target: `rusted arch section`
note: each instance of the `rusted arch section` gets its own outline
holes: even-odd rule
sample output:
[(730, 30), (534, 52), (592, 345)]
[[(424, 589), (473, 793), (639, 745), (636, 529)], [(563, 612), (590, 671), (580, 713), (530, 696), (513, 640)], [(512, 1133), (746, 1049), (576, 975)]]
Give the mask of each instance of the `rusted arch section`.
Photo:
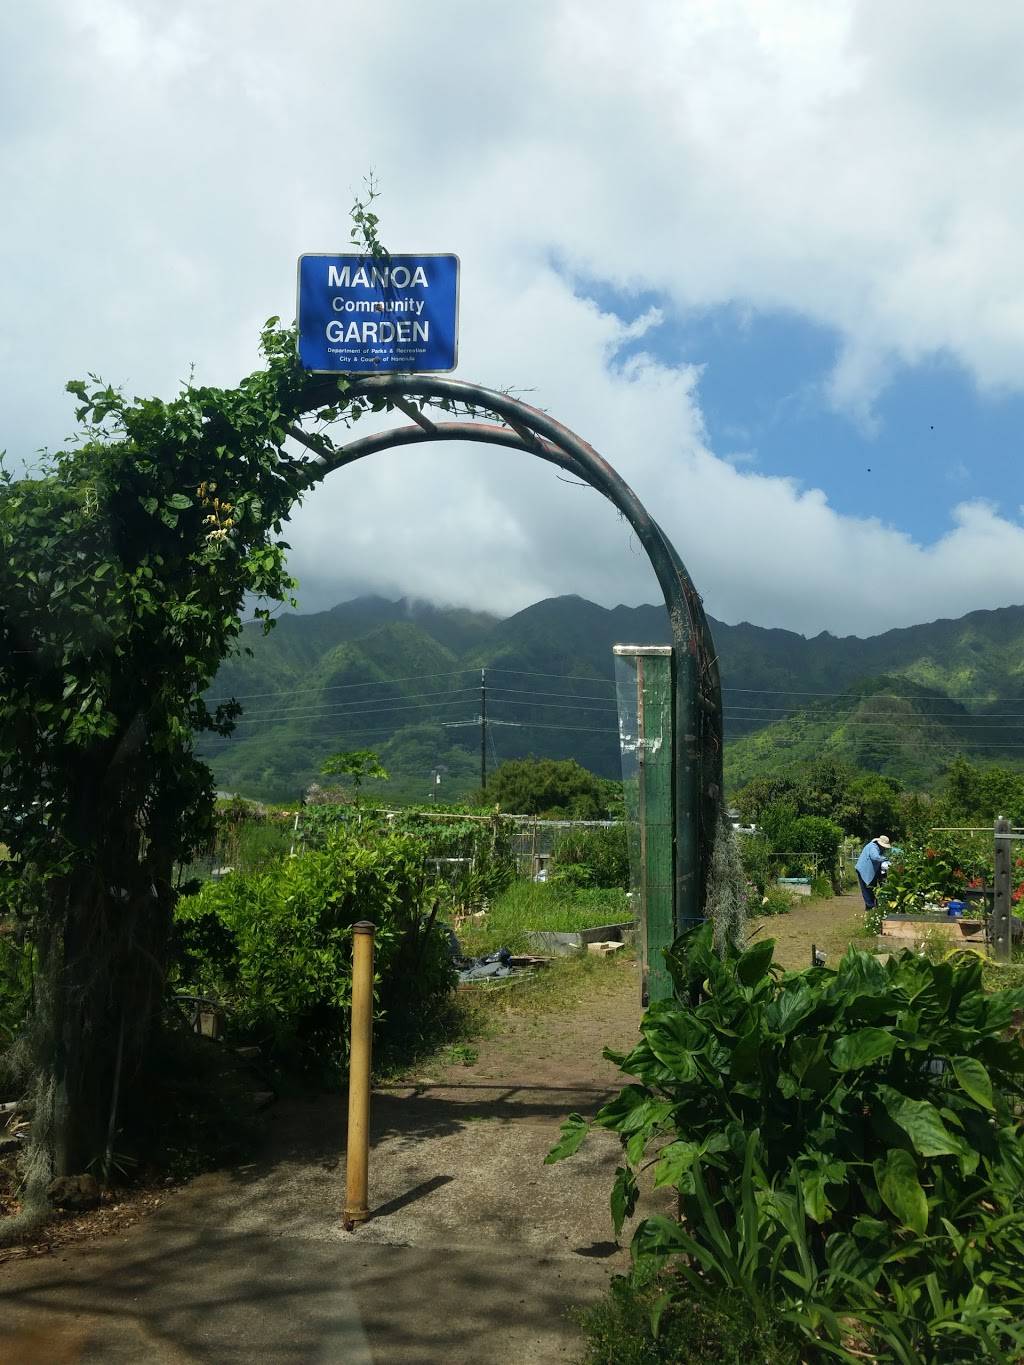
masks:
[[(290, 434), (314, 454), (315, 483), (334, 470), (389, 448), (446, 441), (472, 441), (525, 451), (559, 467), (602, 493), (627, 520), (646, 552), (663, 591), (672, 631), (675, 680), (675, 922), (700, 918), (705, 902), (706, 880), (722, 805), (722, 708), (717, 656), (700, 596), (673, 545), (631, 489), (590, 444), (545, 413), (508, 396), (477, 385), (440, 376), (379, 376), (354, 381), (340, 394), (336, 381), (312, 378), (297, 400)], [(302, 415), (361, 399), (369, 407), (397, 408), (413, 419), (413, 424), (336, 445), (324, 435), (305, 432), (298, 423)], [(467, 408), (473, 420), (433, 421), (422, 411), (422, 407)], [(477, 420), (477, 414), (497, 416), (502, 424)]]

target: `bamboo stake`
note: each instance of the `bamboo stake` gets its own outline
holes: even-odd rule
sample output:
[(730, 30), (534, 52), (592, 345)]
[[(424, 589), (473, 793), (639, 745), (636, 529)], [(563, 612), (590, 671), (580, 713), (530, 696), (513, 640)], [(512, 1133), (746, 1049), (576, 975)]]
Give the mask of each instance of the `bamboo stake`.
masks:
[(368, 1179), (373, 990), (374, 924), (362, 920), (353, 926), (353, 955), (347, 1139), (346, 1150), (346, 1199), (342, 1224), (348, 1230), (368, 1219)]

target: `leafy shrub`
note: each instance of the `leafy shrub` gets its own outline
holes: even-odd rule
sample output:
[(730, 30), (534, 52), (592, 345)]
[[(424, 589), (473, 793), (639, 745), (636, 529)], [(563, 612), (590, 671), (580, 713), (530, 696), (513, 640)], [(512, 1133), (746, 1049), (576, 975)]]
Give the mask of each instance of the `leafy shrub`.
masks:
[(571, 877), (574, 885), (628, 889), (630, 885), (630, 869), (627, 825), (621, 823), (605, 827), (587, 828), (566, 831), (559, 837), (555, 849), (555, 862), (556, 876), (567, 880)]
[(384, 1045), (427, 1030), (442, 1008), (454, 978), (446, 939), (437, 924), (437, 899), (428, 895), (428, 872), (423, 844), (404, 835), (385, 835), (366, 840), (342, 829), (328, 836), (323, 848), (280, 862), (255, 875), (230, 874), (178, 903), (177, 922), (180, 953), (179, 982), (224, 1001), (238, 1029), (267, 1043), (277, 1054), (296, 1052), (306, 1060), (337, 1059), (346, 1037), (351, 978), (351, 927), (357, 920), (372, 919), (376, 925), (376, 989)]
[(30, 943), (11, 933), (0, 932), (0, 1052), (6, 1049), (19, 1034), (26, 1019), (31, 1005), (34, 964), (34, 954)]
[(798, 842), (797, 849), (811, 855), (814, 861), (806, 865), (806, 872), (827, 877), (834, 887), (839, 887), (840, 859), (843, 837), (842, 828), (829, 819), (813, 816), (802, 816), (795, 822), (794, 835)]
[(819, 875), (812, 880), (810, 889), (812, 897), (823, 899), (831, 899), (835, 894), (831, 880), (827, 877), (823, 875)]
[[(931, 904), (962, 896), (966, 891), (992, 885), (994, 875), (993, 839), (990, 833), (980, 838), (961, 837), (934, 839), (902, 849), (892, 859), (889, 872), (878, 896), (880, 907), (888, 913), (914, 913)], [(1011, 866), (1011, 899), (1016, 913), (1024, 914), (1024, 857), (1017, 856)]]
[[(845, 1360), (852, 1333), (903, 1361), (1001, 1359), (1024, 1343), (1018, 1321), (1024, 1319), (1024, 1152), (1021, 1145), (1024, 1056), (1019, 1030), (1024, 990), (984, 993), (979, 960), (933, 963), (906, 951), (885, 964), (851, 947), (835, 971), (820, 967), (782, 975), (772, 964), (773, 943), (766, 941), (720, 960), (705, 929), (679, 940), (668, 959), (679, 999), (655, 1003), (644, 1016), (639, 1044), (627, 1055), (605, 1053), (635, 1080), (597, 1114), (595, 1124), (619, 1133), (626, 1153), (610, 1198), (616, 1234), (636, 1206), (638, 1169), (652, 1166), (654, 1185), (678, 1191), (682, 1221), (650, 1218), (637, 1227), (633, 1247), (636, 1264), (705, 1283), (714, 1291), (742, 1295), (762, 1324), (775, 1312)], [(574, 1114), (548, 1160), (571, 1156), (586, 1135), (587, 1122)]]
[(841, 826), (824, 817), (798, 814), (796, 804), (781, 801), (766, 807), (762, 817), (763, 838), (768, 842), (774, 875), (793, 876), (826, 875), (836, 890), (839, 886), (841, 853), (843, 834)]
[(777, 864), (772, 860), (771, 846), (767, 838), (762, 835), (748, 835), (737, 835), (737, 843), (744, 872), (751, 886), (759, 896), (763, 896), (769, 886), (773, 884), (777, 877)]
[(504, 761), (489, 778), (486, 793), (479, 793), (479, 799), (498, 804), (507, 813), (584, 820), (596, 820), (619, 817), (622, 810), (622, 784), (598, 776), (571, 759), (531, 758)]
[(777, 884), (769, 884), (760, 899), (760, 904), (756, 899), (751, 901), (749, 907), (749, 913), (758, 916), (769, 917), (788, 913), (793, 907), (795, 898), (793, 893), (786, 888)]
[[(404, 834), (424, 844), (428, 867), (434, 879), (452, 888), (454, 902), (465, 906), (496, 895), (507, 886), (516, 871), (513, 841), (517, 826), (510, 818), (454, 806), (409, 807), (387, 811), (328, 804), (303, 808), (299, 829), (303, 848), (321, 849), (332, 834), (346, 828), (366, 839), (385, 834)], [(476, 878), (471, 894), (468, 877)]]
[(888, 874), (878, 894), (879, 905), (888, 913), (913, 913), (922, 909), (928, 904), (955, 897), (972, 886), (981, 886), (986, 879), (991, 882), (993, 867), (991, 848), (986, 852), (983, 846), (968, 840), (937, 841), (902, 849), (891, 859)]

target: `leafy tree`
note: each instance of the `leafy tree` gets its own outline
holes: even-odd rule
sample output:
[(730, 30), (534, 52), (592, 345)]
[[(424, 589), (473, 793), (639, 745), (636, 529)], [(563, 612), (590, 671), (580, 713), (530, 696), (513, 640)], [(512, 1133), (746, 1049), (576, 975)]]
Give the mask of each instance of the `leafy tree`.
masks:
[(588, 820), (608, 819), (608, 812), (622, 786), (598, 777), (573, 760), (529, 759), (506, 761), (495, 772), (481, 801), (495, 802), (508, 813)]
[(1015, 822), (1024, 821), (1024, 774), (1007, 768), (995, 766), (986, 768), (973, 764), (959, 755), (951, 764), (946, 775), (946, 798), (953, 818), (981, 824), (991, 823), (997, 816), (1005, 815)]
[(297, 383), (288, 338), (268, 325), (262, 337), (268, 367), (232, 391), (187, 386), (174, 401), (128, 400), (109, 387), (72, 382), (86, 439), (53, 459), (41, 477), (19, 481), (6, 474), (0, 490), (0, 800), (4, 812), (2, 838), (19, 860), (19, 877), (4, 884), (7, 912), (31, 920), (41, 964), (34, 1027), (38, 1109), (48, 1094), (55, 1128), (54, 1168), (80, 1170), (101, 1151), (104, 1116), (116, 1083), (110, 1069), (120, 1048), (124, 1069), (134, 1069), (163, 989), (163, 965), (175, 893), (173, 869), (210, 836), (213, 792), (209, 771), (191, 752), (196, 731), (229, 732), (236, 705), (209, 710), (201, 696), (238, 634), (245, 597), (287, 599), (293, 584), (285, 569), (281, 523), (309, 480), (302, 464), (283, 449), (282, 403)]
[(810, 870), (812, 860), (820, 873), (829, 877), (835, 889), (838, 889), (840, 853), (843, 836), (843, 828), (822, 816), (798, 815), (798, 809), (794, 802), (779, 802), (764, 809), (762, 817), (762, 834), (768, 845), (777, 873), (799, 875)]
[(897, 839), (903, 837), (906, 831), (900, 783), (892, 778), (865, 772), (852, 780), (836, 815), (837, 819), (847, 833), (865, 839), (884, 832)]
[(796, 792), (796, 784), (791, 778), (781, 776), (755, 778), (735, 793), (733, 803), (743, 821), (748, 824), (760, 824), (765, 811), (768, 807), (793, 798)]
[(796, 798), (800, 814), (834, 819), (839, 816), (854, 779), (854, 772), (848, 765), (828, 756), (823, 756), (815, 761), (804, 771), (796, 784)]
[(745, 822), (761, 824), (768, 809), (782, 805), (791, 806), (795, 815), (825, 818), (839, 825), (847, 834), (863, 837), (884, 831), (898, 837), (904, 833), (900, 796), (902, 788), (897, 780), (872, 772), (857, 772), (847, 765), (825, 756), (792, 776), (766, 777), (755, 779), (735, 794), (734, 803)]
[(365, 779), (388, 780), (389, 774), (382, 765), (377, 754), (371, 749), (359, 749), (336, 753), (327, 758), (321, 766), (321, 772), (325, 775), (337, 775), (350, 777), (355, 790), (355, 798), (358, 804), (362, 784)]
[[(230, 390), (187, 384), (173, 400), (129, 398), (94, 379), (69, 383), (83, 430), (80, 442), (47, 459), (35, 478), (0, 477), (0, 839), (16, 860), (17, 875), (0, 879), (0, 912), (28, 924), (39, 960), (26, 1070), (34, 1078), (35, 1128), (29, 1162), (28, 1217), (36, 1216), (50, 1174), (81, 1170), (101, 1153), (114, 1125), (119, 1073), (134, 1075), (142, 1065), (164, 989), (177, 864), (185, 863), (212, 836), (212, 774), (193, 752), (197, 733), (229, 733), (238, 704), (209, 709), (201, 697), (239, 636), (243, 604), (291, 600), (281, 523), (323, 471), (287, 448), (289, 421), (310, 406), (311, 380), (298, 366), (294, 334), (269, 321), (261, 334), (264, 367)], [(334, 408), (320, 410), (325, 419), (352, 418), (368, 403), (346, 403), (343, 378)], [(269, 628), (270, 606), (256, 610)]]

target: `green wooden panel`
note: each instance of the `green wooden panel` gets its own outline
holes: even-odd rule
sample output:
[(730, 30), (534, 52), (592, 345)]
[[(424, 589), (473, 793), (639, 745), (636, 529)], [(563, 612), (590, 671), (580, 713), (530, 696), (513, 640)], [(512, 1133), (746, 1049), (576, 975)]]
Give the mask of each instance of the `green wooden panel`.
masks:
[(641, 849), (640, 894), (644, 932), (643, 956), (647, 999), (651, 1001), (672, 997), (672, 984), (664, 962), (663, 952), (675, 940), (674, 899), (673, 670), (672, 655), (660, 654), (640, 655), (637, 660), (639, 739), (639, 814)]

